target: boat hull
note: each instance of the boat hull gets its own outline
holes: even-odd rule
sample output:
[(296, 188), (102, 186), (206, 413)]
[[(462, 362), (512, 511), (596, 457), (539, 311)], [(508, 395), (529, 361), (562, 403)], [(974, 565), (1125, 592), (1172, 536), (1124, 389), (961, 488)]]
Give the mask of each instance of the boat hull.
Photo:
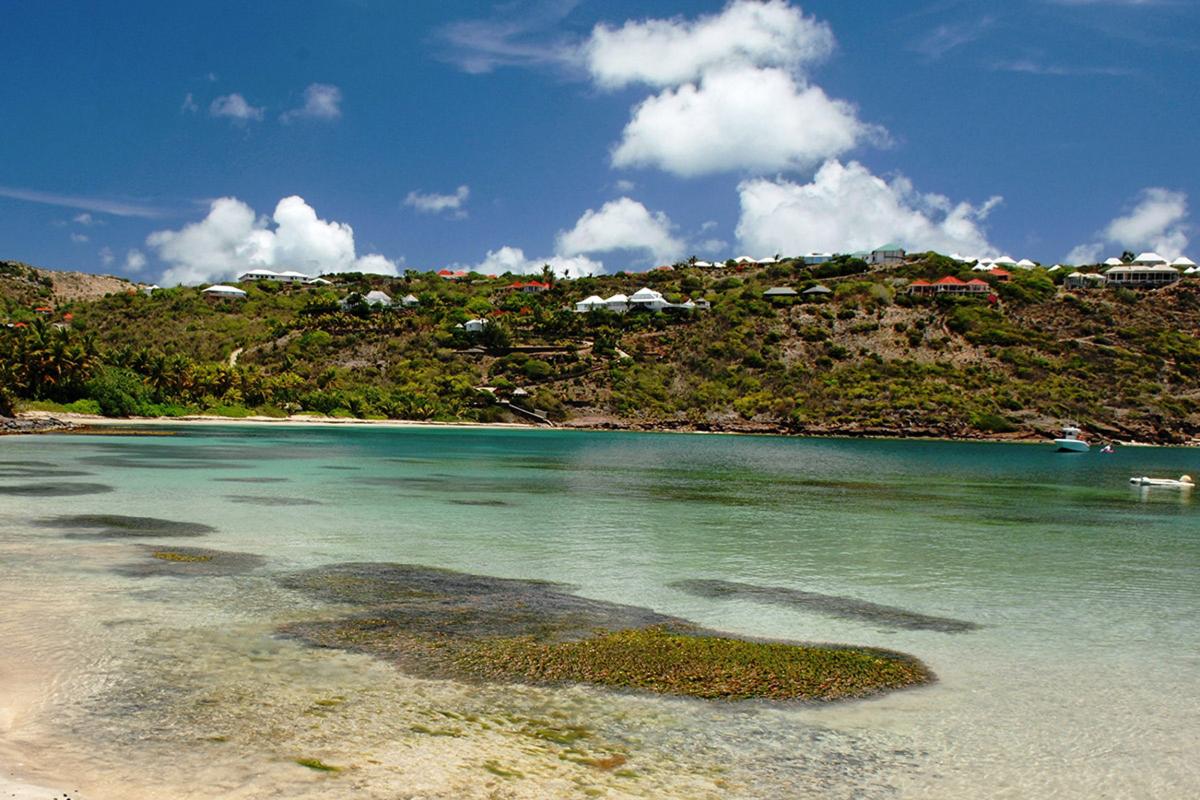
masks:
[(1055, 439), (1055, 444), (1059, 452), (1088, 452), (1090, 447), (1086, 442), (1075, 439)]

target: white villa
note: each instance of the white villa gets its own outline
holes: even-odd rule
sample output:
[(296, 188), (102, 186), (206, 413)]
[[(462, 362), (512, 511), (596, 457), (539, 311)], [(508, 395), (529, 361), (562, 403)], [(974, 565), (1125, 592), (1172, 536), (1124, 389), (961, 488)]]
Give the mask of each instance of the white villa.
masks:
[(671, 305), (663, 296), (660, 292), (647, 287), (643, 287), (627, 298), (630, 309), (638, 308), (651, 311), (661, 311)]
[(817, 265), (826, 263), (832, 260), (834, 256), (832, 253), (816, 252), (811, 252), (803, 256), (803, 260), (806, 265)]
[(400, 301), (403, 307), (414, 307), (419, 305), (419, 298), (410, 293), (403, 297)]
[(890, 243), (881, 246), (871, 251), (867, 260), (871, 265), (890, 265), (902, 263), (905, 257), (905, 249), (898, 244)]
[(1141, 253), (1133, 260), (1132, 265), (1137, 266), (1161, 266), (1168, 265), (1167, 260), (1157, 253), (1151, 251)]
[(1186, 272), (1194, 272), (1198, 265), (1190, 259), (1184, 256), (1181, 256), (1170, 263), (1171, 266)]
[(794, 289), (790, 287), (780, 287), (772, 287), (763, 292), (763, 296), (770, 299), (779, 298), (785, 298), (796, 297), (799, 293)]
[(461, 324), (461, 327), (468, 333), (480, 333), (488, 326), (489, 322), (487, 319), (481, 318), (475, 318)]
[(1017, 267), (1023, 269), (1033, 269), (1037, 267), (1037, 264), (1031, 260), (1023, 258), (1014, 265)]
[(276, 272), (268, 269), (254, 269), (241, 274), (237, 278), (238, 282), (268, 280), (283, 283), (311, 283), (316, 282), (312, 278), (299, 272), (291, 271)]
[(238, 288), (226, 285), (214, 285), (202, 290), (202, 294), (210, 298), (244, 299), (248, 296), (246, 292)]
[(1152, 265), (1138, 264), (1117, 266), (1109, 268), (1104, 273), (1108, 283), (1121, 287), (1144, 288), (1154, 288), (1172, 284), (1180, 280), (1180, 271), (1163, 262)]
[(588, 313), (595, 310), (599, 310), (607, 308), (606, 300), (596, 295), (592, 295), (581, 301), (575, 303), (575, 313)]
[(1112, 267), (1115, 266), (1122, 266), (1124, 263), (1120, 258), (1113, 257), (1106, 259), (1103, 263), (1103, 265)]
[(1082, 289), (1103, 288), (1107, 282), (1105, 275), (1097, 273), (1084, 273), (1076, 271), (1066, 276), (1064, 280), (1064, 287), (1067, 289)]
[(383, 291), (373, 290), (363, 297), (364, 302), (371, 306), (390, 307), (393, 303), (392, 298)]

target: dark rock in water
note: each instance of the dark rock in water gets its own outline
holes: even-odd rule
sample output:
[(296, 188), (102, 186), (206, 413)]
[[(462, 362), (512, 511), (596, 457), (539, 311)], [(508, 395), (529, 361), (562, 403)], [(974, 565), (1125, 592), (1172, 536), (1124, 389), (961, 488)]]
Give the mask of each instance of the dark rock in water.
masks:
[(187, 547), (162, 547), (141, 545), (145, 558), (139, 561), (119, 566), (113, 570), (119, 574), (131, 577), (175, 576), (180, 577), (208, 577), (238, 575), (254, 570), (266, 563), (264, 558), (254, 554)]
[(41, 418), (33, 419), (0, 417), (0, 435), (9, 434), (24, 434), (74, 430), (76, 426), (72, 423), (52, 418)]
[(52, 467), (43, 467), (0, 465), (0, 478), (23, 478), (27, 479), (40, 478), (56, 478), (83, 477), (92, 475), (95, 473), (85, 471), (61, 469)]
[(226, 495), (226, 499), (233, 503), (271, 507), (304, 506), (324, 505), (321, 501), (305, 498), (281, 497), (250, 495)]
[(741, 599), (767, 603), (843, 618), (859, 620), (888, 627), (915, 630), (929, 630), (946, 633), (960, 633), (979, 629), (979, 625), (972, 622), (923, 614), (896, 607), (878, 604), (847, 597), (823, 594), (781, 587), (773, 587), (719, 580), (696, 579), (676, 582), (669, 585), (693, 595), (711, 599)]
[(252, 467), (250, 463), (242, 464), (234, 462), (210, 461), (199, 459), (174, 459), (162, 460), (144, 456), (140, 453), (138, 457), (114, 456), (89, 456), (79, 459), (83, 463), (111, 468), (146, 469), (161, 470), (165, 469), (174, 470), (231, 470), (248, 469)]
[(382, 615), (410, 632), (477, 637), (508, 637), (534, 635), (544, 638), (580, 638), (600, 628), (611, 630), (665, 624), (687, 626), (686, 621), (656, 613), (648, 609), (588, 599), (569, 593), (569, 586), (546, 582), (496, 578), (412, 565), (378, 563), (349, 563), (322, 567), (281, 578), (283, 586), (304, 592), (327, 602), (371, 606), (373, 616)]
[(79, 483), (71, 482), (57, 483), (41, 482), (32, 484), (0, 486), (0, 495), (39, 497), (77, 496), (106, 493), (114, 491), (114, 487), (108, 485), (95, 483)]
[(202, 523), (184, 522), (148, 517), (100, 514), (61, 515), (39, 519), (33, 523), (39, 527), (61, 529), (71, 538), (114, 538), (191, 537), (202, 536), (215, 531), (213, 527)]
[(933, 677), (925, 667), (910, 657), (882, 650), (735, 639), (647, 609), (578, 597), (559, 584), (473, 575), (413, 565), (352, 563), (328, 566), (280, 577), (281, 585), (327, 602), (359, 607), (361, 611), (346, 618), (289, 624), (280, 631), (314, 645), (366, 653), (386, 659), (414, 674), (429, 677), (541, 684), (586, 683), (608, 687), (714, 699), (828, 700), (862, 696), (932, 681)]
[(361, 467), (346, 465), (321, 465), (319, 469), (338, 471), (357, 471), (362, 469)]
[(493, 499), (452, 499), (447, 502), (452, 504), (466, 506), (493, 507), (508, 507), (514, 505), (506, 501)]
[(268, 484), (289, 482), (289, 479), (280, 477), (260, 477), (248, 476), (246, 477), (223, 477), (211, 479), (215, 482), (237, 483), (244, 484)]

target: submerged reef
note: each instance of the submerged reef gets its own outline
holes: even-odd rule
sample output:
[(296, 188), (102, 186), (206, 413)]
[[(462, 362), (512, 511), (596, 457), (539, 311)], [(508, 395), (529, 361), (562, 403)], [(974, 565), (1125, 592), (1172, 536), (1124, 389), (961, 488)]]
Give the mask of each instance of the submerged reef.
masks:
[(201, 523), (185, 522), (149, 517), (103, 514), (84, 514), (80, 515), (56, 515), (35, 520), (33, 524), (39, 527), (63, 530), (68, 538), (135, 538), (166, 537), (194, 537), (206, 535), (215, 531), (214, 527)]
[(163, 547), (152, 545), (139, 545), (144, 555), (143, 559), (116, 567), (115, 571), (119, 574), (131, 577), (173, 576), (180, 577), (207, 577), (236, 575), (249, 572), (262, 566), (266, 561), (262, 556), (247, 553), (188, 547)]
[(707, 599), (733, 599), (757, 601), (842, 618), (859, 620), (889, 628), (935, 631), (945, 633), (960, 633), (978, 629), (979, 625), (973, 622), (923, 614), (892, 606), (878, 604), (849, 597), (830, 595), (782, 587), (765, 586), (721, 580), (697, 579), (674, 582), (671, 587)]
[(330, 603), (360, 608), (341, 618), (289, 624), (281, 632), (315, 645), (372, 654), (419, 676), (547, 685), (583, 683), (612, 688), (720, 700), (753, 699), (819, 701), (853, 698), (930, 682), (934, 677), (922, 663), (902, 654), (878, 649), (739, 639), (697, 627), (687, 621), (642, 608), (579, 597), (560, 584), (488, 577), (412, 565), (348, 562), (281, 576), (281, 585)]

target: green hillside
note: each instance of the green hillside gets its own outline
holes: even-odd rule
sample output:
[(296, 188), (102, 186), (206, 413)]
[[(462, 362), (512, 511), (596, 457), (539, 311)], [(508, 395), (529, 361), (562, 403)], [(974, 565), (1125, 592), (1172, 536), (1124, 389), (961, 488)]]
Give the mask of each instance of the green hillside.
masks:
[[(995, 298), (917, 298), (905, 292), (908, 281), (971, 273), (946, 258), (927, 253), (899, 266), (875, 269), (846, 257), (814, 268), (792, 261), (760, 268), (703, 270), (678, 264), (676, 270), (556, 281), (541, 295), (512, 290), (513, 276), (452, 281), (424, 272), (398, 278), (342, 275), (327, 287), (244, 284), (247, 300), (207, 300), (196, 287), (113, 294), (98, 299), (56, 300), (51, 313), (35, 313), (7, 275), (0, 275), (9, 326), (0, 335), (0, 374), (7, 389), (28, 407), (57, 408), (57, 403), (116, 415), (209, 413), (281, 415), (302, 412), (354, 417), (482, 421), (529, 419), (528, 408), (558, 424), (632, 428), (924, 435), (1046, 435), (1067, 419), (1114, 438), (1183, 443), (1200, 435), (1200, 282), (1193, 279), (1156, 291), (1102, 290), (1065, 292), (1045, 270), (1015, 271), (1010, 284), (985, 274)], [(671, 301), (707, 298), (712, 310), (575, 314), (572, 304), (590, 295), (631, 294), (644, 285), (660, 291)], [(420, 298), (416, 308), (339, 308), (341, 298), (374, 290)], [(765, 300), (762, 291), (775, 285), (804, 289), (819, 282), (834, 290), (829, 297)], [(468, 334), (455, 326), (477, 316), (491, 321), (483, 334)]]

